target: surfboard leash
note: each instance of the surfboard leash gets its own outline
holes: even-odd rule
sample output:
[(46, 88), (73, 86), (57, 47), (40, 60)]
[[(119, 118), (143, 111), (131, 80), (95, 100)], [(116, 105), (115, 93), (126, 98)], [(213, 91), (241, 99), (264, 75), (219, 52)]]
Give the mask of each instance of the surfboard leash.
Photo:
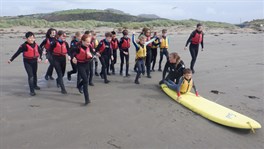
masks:
[(247, 123), (250, 127), (252, 132), (255, 134), (255, 130), (254, 129), (250, 123), (251, 122), (247, 122)]

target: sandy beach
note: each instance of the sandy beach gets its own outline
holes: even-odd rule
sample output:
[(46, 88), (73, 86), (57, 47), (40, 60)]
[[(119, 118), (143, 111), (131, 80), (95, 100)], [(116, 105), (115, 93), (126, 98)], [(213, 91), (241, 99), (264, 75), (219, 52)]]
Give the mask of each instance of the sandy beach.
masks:
[[(16, 29), (12, 32), (8, 29), (5, 34), (1, 34), (0, 39), (1, 48), (0, 53), (1, 57), (0, 80), (1, 85), (0, 104), (0, 149), (7, 149), (177, 149), (264, 149), (264, 129), (258, 129), (255, 134), (249, 131), (230, 128), (216, 124), (194, 113), (172, 100), (159, 88), (158, 83), (161, 79), (161, 72), (153, 72), (151, 80), (144, 76), (140, 79), (141, 85), (134, 84), (135, 75), (133, 71), (135, 51), (134, 46), (130, 50), (130, 78), (117, 75), (109, 77), (110, 84), (104, 84), (100, 78), (95, 76), (94, 81), (95, 87), (89, 87), (91, 103), (86, 107), (81, 106), (85, 99), (76, 88), (76, 75), (72, 76), (72, 81), (64, 80), (68, 94), (63, 96), (53, 81), (47, 81), (43, 78), (49, 64), (40, 63), (38, 69), (38, 84), (41, 88), (34, 97), (29, 97), (29, 92), (26, 73), (23, 65), (22, 54), (8, 66), (7, 61), (24, 41), (21, 33), (13, 34), (18, 30), (25, 33), (26, 29)], [(207, 31), (205, 38), (205, 49), (199, 53), (195, 68), (194, 80), (201, 96), (255, 119), (264, 127), (264, 34), (251, 31)], [(176, 32), (178, 29), (172, 29), (170, 35), (170, 46), (169, 51), (178, 52), (188, 68), (191, 58), (189, 51), (183, 51), (186, 41), (192, 29)], [(45, 34), (37, 34), (37, 43), (40, 44)], [(213, 94), (210, 90), (218, 90), (224, 94)], [(119, 71), (120, 58), (118, 53), (117, 72)], [(69, 60), (67, 66), (67, 71), (72, 70)], [(159, 62), (159, 53), (156, 61)], [(52, 76), (56, 77), (55, 70)], [(78, 30), (73, 28), (72, 32)], [(68, 43), (72, 39), (68, 38)], [(156, 71), (158, 66), (156, 63)]]

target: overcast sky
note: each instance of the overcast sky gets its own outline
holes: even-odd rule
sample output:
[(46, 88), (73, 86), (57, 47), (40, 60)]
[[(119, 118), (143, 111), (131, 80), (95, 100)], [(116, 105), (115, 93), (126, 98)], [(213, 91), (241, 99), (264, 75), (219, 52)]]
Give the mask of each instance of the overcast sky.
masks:
[(62, 10), (74, 9), (78, 8), (85, 9), (101, 9), (112, 8), (120, 10), (133, 15), (143, 14), (155, 14), (161, 17), (167, 18), (175, 20), (189, 19), (191, 18), (200, 20), (221, 21), (221, 22), (238, 23), (255, 19), (263, 19), (264, 13), (264, 0), (91, 0), (34, 0), (0, 0), (1, 16), (10, 16), (30, 14), (39, 13), (44, 13)]

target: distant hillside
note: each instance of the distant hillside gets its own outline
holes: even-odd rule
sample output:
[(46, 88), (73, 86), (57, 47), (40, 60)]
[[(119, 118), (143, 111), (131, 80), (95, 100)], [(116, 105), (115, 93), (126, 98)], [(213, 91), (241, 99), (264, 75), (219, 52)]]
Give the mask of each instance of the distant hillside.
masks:
[[(100, 21), (107, 22), (139, 22), (150, 21), (159, 19), (163, 19), (162, 18), (152, 17), (148, 17), (140, 16), (140, 17), (127, 14), (122, 11), (114, 9), (110, 9), (110, 8), (105, 10), (85, 9), (75, 9), (71, 10), (59, 11), (51, 13), (45, 14), (37, 14), (24, 16), (25, 17), (33, 17), (39, 19), (43, 19), (51, 22), (62, 21), (75, 21), (79, 20), (83, 21), (90, 20)], [(20, 18), (23, 17), (23, 16), (20, 16)]]
[(168, 27), (172, 26), (191, 27), (195, 27), (196, 24), (200, 22), (204, 24), (207, 28), (226, 28), (230, 29), (232, 28), (236, 28), (236, 26), (232, 24), (220, 22), (206, 21), (201, 21), (192, 19), (188, 20), (172, 20), (161, 18), (155, 15), (147, 14), (143, 14), (139, 16), (135, 16), (131, 15), (119, 10), (111, 9), (102, 10), (88, 9), (75, 9), (71, 10), (59, 11), (51, 13), (43, 14), (22, 15), (14, 17), (0, 17), (0, 28), (5, 28), (17, 26), (28, 26), (36, 28), (51, 27), (77, 28), (84, 28), (91, 29), (95, 27), (103, 27), (101, 26), (116, 28), (120, 28), (139, 29), (145, 27), (153, 28), (156, 27)]
[(255, 19), (257, 20), (248, 21), (238, 25), (237, 26), (244, 28), (252, 28), (256, 30), (263, 31), (264, 31), (264, 19)]
[(160, 19), (160, 17), (154, 14), (141, 14), (137, 16), (140, 17), (153, 19)]

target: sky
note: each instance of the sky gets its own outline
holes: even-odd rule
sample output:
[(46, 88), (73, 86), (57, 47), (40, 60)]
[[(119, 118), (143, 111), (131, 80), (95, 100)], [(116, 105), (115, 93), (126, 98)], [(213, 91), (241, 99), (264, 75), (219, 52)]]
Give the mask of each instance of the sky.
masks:
[(264, 19), (264, 0), (0, 0), (1, 16), (11, 16), (31, 14), (40, 13), (46, 13), (63, 10), (76, 9), (78, 8), (83, 9), (103, 9), (112, 8), (120, 10), (133, 15), (144, 14), (155, 14), (161, 17), (170, 19), (175, 20), (194, 19), (206, 21), (218, 21), (223, 22), (234, 23), (234, 24), (246, 21), (250, 21), (254, 19)]

